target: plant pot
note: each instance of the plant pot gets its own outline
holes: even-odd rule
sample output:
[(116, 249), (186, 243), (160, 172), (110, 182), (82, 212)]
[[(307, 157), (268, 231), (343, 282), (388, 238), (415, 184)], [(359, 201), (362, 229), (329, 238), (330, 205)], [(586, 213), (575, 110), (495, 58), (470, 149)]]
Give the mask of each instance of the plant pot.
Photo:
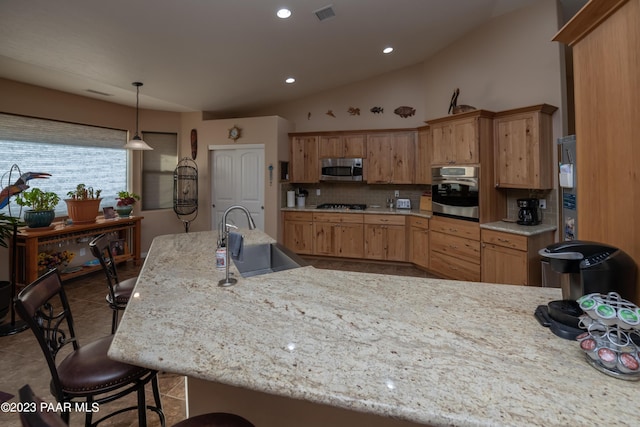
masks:
[(67, 206), (69, 218), (73, 221), (74, 224), (81, 224), (92, 223), (96, 221), (96, 217), (98, 216), (100, 203), (102, 199), (86, 199), (82, 200), (70, 199), (65, 199)]
[(28, 227), (33, 228), (49, 227), (55, 218), (55, 214), (54, 210), (38, 211), (30, 210), (26, 210), (24, 216), (24, 221)]
[(0, 281), (0, 322), (4, 318), (9, 311), (11, 302), (11, 287), (10, 282), (6, 281)]
[(115, 210), (120, 218), (128, 218), (130, 217), (133, 210), (133, 205), (126, 205), (122, 206), (116, 206)]

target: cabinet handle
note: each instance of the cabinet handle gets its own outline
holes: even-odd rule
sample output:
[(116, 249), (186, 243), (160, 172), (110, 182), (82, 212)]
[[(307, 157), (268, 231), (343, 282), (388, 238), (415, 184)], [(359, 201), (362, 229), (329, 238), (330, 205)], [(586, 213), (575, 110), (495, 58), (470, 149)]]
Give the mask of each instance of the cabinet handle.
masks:
[(496, 239), (500, 242), (506, 243), (509, 243), (510, 241), (509, 239), (498, 238)]

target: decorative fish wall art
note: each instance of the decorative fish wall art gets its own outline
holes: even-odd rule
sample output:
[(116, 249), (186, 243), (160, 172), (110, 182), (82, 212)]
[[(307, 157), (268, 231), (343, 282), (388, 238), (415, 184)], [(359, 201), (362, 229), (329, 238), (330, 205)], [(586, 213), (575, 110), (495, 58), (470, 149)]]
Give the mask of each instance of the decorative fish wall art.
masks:
[(415, 115), (416, 109), (408, 106), (400, 106), (394, 110), (394, 113), (398, 115), (403, 118), (406, 118)]
[(326, 113), (326, 115), (331, 116), (329, 117), (334, 117), (334, 118), (336, 117), (332, 110), (328, 110)]
[(360, 108), (358, 108), (350, 107), (347, 111), (351, 116), (360, 115)]
[(370, 109), (371, 114), (372, 113), (377, 114), (382, 114), (384, 111), (383, 107), (375, 106)]

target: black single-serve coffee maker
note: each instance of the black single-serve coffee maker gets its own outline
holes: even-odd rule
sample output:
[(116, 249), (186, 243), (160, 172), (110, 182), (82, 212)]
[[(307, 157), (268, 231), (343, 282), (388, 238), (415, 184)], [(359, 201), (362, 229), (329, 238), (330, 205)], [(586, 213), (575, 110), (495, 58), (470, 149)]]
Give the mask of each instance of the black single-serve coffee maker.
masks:
[(525, 199), (517, 199), (517, 203), (519, 208), (518, 219), (517, 223), (521, 225), (538, 225), (540, 222), (540, 217), (538, 209), (539, 207), (539, 200), (535, 198), (529, 198)]
[(542, 325), (550, 328), (553, 333), (563, 338), (573, 339), (585, 330), (579, 328), (579, 319), (583, 312), (575, 300), (586, 294), (597, 293), (606, 294), (610, 292), (616, 292), (623, 298), (632, 302), (637, 305), (636, 290), (636, 280), (637, 268), (635, 263), (631, 257), (620, 249), (605, 244), (587, 241), (574, 240), (554, 244), (540, 250), (539, 255), (548, 260), (552, 270), (563, 274), (561, 278), (562, 300), (552, 301), (546, 305), (538, 306), (535, 312), (535, 316)]

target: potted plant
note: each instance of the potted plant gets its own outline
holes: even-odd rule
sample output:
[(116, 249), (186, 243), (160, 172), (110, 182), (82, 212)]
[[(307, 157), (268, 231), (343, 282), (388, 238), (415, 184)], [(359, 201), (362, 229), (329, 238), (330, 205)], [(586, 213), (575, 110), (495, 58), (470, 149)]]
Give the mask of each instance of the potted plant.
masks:
[(124, 218), (130, 217), (132, 211), (136, 201), (140, 200), (140, 196), (132, 192), (126, 191), (118, 191), (116, 208), (115, 209), (119, 217)]
[(101, 200), (100, 195), (102, 190), (94, 190), (93, 187), (88, 187), (84, 184), (78, 184), (76, 190), (67, 192), (69, 198), (65, 200), (67, 206), (69, 218), (76, 224), (90, 223), (95, 222), (98, 213)]
[(25, 211), (24, 217), (24, 221), (29, 227), (34, 228), (48, 227), (53, 221), (55, 217), (55, 209), (61, 198), (54, 192), (43, 191), (38, 188), (33, 188), (17, 195), (16, 199), (16, 203), (21, 206), (32, 208)]

